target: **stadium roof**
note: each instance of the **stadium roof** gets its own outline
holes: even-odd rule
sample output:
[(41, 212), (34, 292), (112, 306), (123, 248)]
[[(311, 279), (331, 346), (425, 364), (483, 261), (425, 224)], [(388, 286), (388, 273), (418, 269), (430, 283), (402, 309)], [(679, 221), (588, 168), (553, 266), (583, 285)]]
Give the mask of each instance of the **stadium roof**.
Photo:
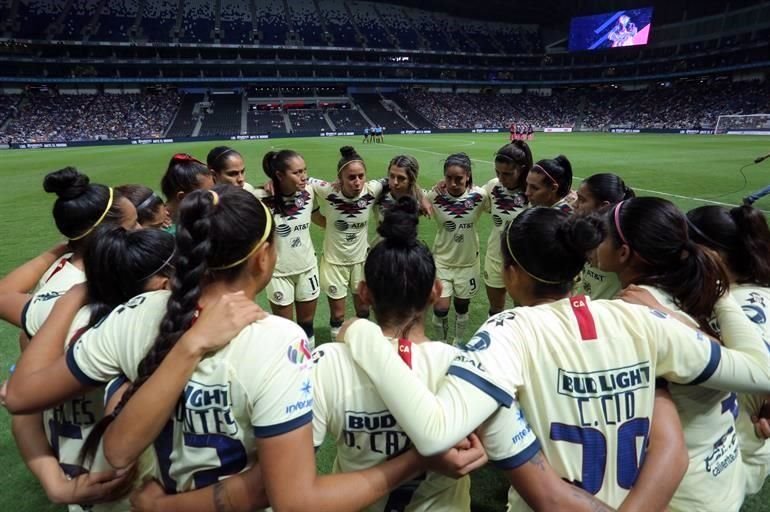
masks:
[(722, 13), (728, 8), (735, 9), (763, 3), (755, 0), (669, 0), (658, 0), (485, 0), (479, 1), (457, 0), (388, 0), (382, 3), (398, 4), (471, 18), (522, 23), (535, 23), (547, 26), (563, 26), (574, 16), (586, 15), (624, 9), (651, 6), (655, 7), (655, 20), (659, 23), (669, 23)]

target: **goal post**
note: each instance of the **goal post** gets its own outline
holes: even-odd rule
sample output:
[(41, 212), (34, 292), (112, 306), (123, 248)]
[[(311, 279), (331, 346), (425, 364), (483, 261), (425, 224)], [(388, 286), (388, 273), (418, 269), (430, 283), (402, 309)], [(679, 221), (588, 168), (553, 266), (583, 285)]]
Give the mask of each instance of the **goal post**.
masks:
[(716, 123), (714, 127), (714, 134), (720, 134), (753, 135), (770, 135), (770, 114), (760, 113), (755, 114), (731, 115), (719, 115)]

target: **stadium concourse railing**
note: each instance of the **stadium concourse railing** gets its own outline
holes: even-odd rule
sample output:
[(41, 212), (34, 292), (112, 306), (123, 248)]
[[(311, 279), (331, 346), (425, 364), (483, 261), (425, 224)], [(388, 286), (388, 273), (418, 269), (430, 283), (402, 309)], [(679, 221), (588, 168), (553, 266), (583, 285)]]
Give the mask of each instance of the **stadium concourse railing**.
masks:
[[(31, 142), (13, 143), (6, 145), (0, 145), (0, 149), (40, 149), (97, 146), (165, 144), (188, 142), (196, 142), (229, 140), (236, 141), (310, 137), (313, 134), (303, 133), (298, 134), (278, 133), (225, 136), (146, 138), (56, 142)], [(418, 135), (463, 133), (472, 134), (495, 133), (508, 133), (508, 128), (476, 128), (474, 129), (439, 129), (417, 130), (403, 130), (396, 132), (386, 132), (385, 135)], [(658, 128), (654, 129), (610, 128), (604, 132), (628, 134), (643, 133), (702, 135), (709, 135), (714, 134), (714, 130), (702, 129), (668, 129)], [(363, 131), (344, 131), (332, 132), (319, 132), (318, 137), (357, 136), (363, 135)], [(573, 133), (573, 128), (555, 127), (547, 127), (534, 130), (538, 132), (553, 133)], [(750, 134), (770, 135), (770, 130), (754, 130)], [(579, 130), (583, 131), (596, 131), (594, 130)]]

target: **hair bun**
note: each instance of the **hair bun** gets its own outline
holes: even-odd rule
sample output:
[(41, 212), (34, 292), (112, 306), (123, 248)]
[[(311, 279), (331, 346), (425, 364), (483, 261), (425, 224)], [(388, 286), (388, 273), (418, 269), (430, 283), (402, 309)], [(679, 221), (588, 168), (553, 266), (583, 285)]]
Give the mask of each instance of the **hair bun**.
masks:
[(417, 244), (418, 206), (415, 200), (412, 197), (406, 196), (400, 198), (392, 207), (385, 212), (384, 219), (376, 231), (383, 237), (385, 243), (397, 247), (411, 247)]
[(558, 226), (556, 233), (557, 239), (572, 253), (579, 258), (587, 258), (588, 252), (596, 248), (604, 238), (605, 224), (602, 219), (595, 215), (572, 215), (564, 222)]
[(340, 153), (343, 158), (348, 159), (356, 158), (359, 156), (357, 152), (354, 147), (350, 146), (344, 146), (340, 148)]
[(60, 199), (67, 200), (73, 199), (85, 193), (88, 188), (90, 181), (89, 177), (81, 173), (73, 167), (66, 167), (46, 175), (44, 179), (43, 186), (44, 190), (49, 193), (55, 193)]

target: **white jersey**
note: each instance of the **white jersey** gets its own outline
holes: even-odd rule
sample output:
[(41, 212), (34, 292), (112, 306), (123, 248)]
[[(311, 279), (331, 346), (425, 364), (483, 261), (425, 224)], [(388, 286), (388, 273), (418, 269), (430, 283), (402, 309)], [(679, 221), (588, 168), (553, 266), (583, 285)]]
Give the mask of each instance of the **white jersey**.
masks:
[(275, 240), (278, 257), (272, 277), (281, 277), (303, 273), (314, 268), (317, 264), (315, 252), (311, 237), (310, 227), (312, 223), (312, 214), (314, 206), (314, 192), (312, 186), (309, 186), (291, 196), (282, 196), (285, 214), (281, 214), (275, 205), (276, 196), (267, 196), (263, 189), (257, 189), (256, 195), (268, 206), (273, 213), (275, 224)]
[(63, 256), (47, 270), (40, 282), (37, 289), (22, 311), (21, 319), (22, 329), (30, 339), (40, 328), (49, 315), (57, 299), (63, 295), (73, 286), (86, 281), (85, 273), (70, 262), (72, 254), (68, 254)]
[[(314, 351), (315, 366), (313, 371), (314, 387), (313, 421), (315, 446), (320, 446), (328, 433), (334, 438), (337, 450), (333, 469), (335, 473), (357, 471), (373, 467), (400, 454), (411, 446), (410, 440), (383, 402), (367, 375), (354, 363), (346, 345), (333, 343), (321, 346)], [(400, 511), (419, 512), (437, 510), (470, 511), (470, 480), (467, 476), (458, 480), (430, 472), (404, 484), (365, 509), (366, 512), (396, 512)], [(457, 349), (443, 343), (430, 343), (414, 344), (402, 340), (393, 342), (395, 347), (415, 372), (432, 390), (442, 380), (451, 362), (457, 354)]]
[[(747, 494), (754, 494), (761, 489), (770, 472), (770, 442), (757, 436), (751, 419), (751, 415), (757, 415), (764, 401), (764, 397), (760, 395), (738, 394), (739, 413), (736, 423), (741, 454), (746, 470), (747, 483), (746, 488)], [(751, 284), (731, 285), (731, 292), (746, 315), (761, 331), (766, 346), (770, 351), (770, 289)]]
[(458, 197), (454, 197), (448, 194), (438, 194), (434, 191), (427, 192), (427, 198), (433, 205), (433, 217), (437, 225), (437, 229), (432, 252), (437, 265), (441, 265), (445, 267), (468, 267), (479, 263), (479, 245), (477, 221), (483, 211), (487, 193), (483, 188), (473, 187)]
[[(596, 301), (578, 295), (541, 306), (516, 308), (492, 317), (465, 346), (465, 351), (452, 364), (447, 373), (455, 378), (439, 391), (440, 401), (410, 375), (387, 348), (377, 327), (369, 322), (355, 322), (346, 333), (346, 343), (358, 365), (372, 378), (395, 417), (409, 418), (410, 438), (419, 447), (434, 447), (476, 427), (467, 421), (476, 421), (469, 400), (463, 398), (470, 384), (503, 406), (513, 406), (517, 397), (548, 460), (562, 477), (577, 484), (611, 506), (619, 506), (636, 480), (653, 413), (656, 376), (681, 383), (718, 385), (751, 392), (770, 390), (770, 354), (754, 347), (755, 339), (746, 339), (746, 321), (736, 303), (728, 297), (720, 307), (721, 317), (732, 322), (729, 342), (736, 350), (724, 350), (700, 333), (658, 311), (617, 301)], [(511, 505), (515, 511), (520, 504), (514, 495)], [(464, 380), (465, 387), (456, 386)]]
[(327, 220), (324, 242), (324, 258), (327, 263), (338, 265), (351, 265), (365, 261), (368, 247), (368, 221), (376, 200), (382, 192), (386, 180), (373, 180), (366, 183), (361, 193), (353, 198), (348, 198), (340, 192), (334, 190), (331, 184), (323, 182), (313, 183), (321, 213)]
[(606, 272), (587, 262), (579, 276), (579, 279), (575, 287), (575, 294), (583, 294), (588, 296), (593, 300), (608, 299), (612, 299), (616, 297), (622, 288), (620, 281), (616, 273), (612, 272)]
[[(680, 418), (690, 460), (688, 469), (669, 505), (670, 510), (682, 512), (692, 510), (720, 512), (739, 509), (744, 499), (745, 476), (741, 460), (735, 420), (738, 412), (737, 394), (696, 386), (669, 384), (668, 388)], [(667, 293), (649, 286), (643, 286), (665, 307), (686, 316)], [(693, 326), (697, 326), (697, 322), (688, 316)]]
[(494, 178), (483, 186), (488, 195), (484, 208), (491, 213), (492, 223), (486, 249), (488, 258), (497, 263), (502, 264), (501, 242), (503, 234), (507, 228), (508, 224), (527, 208), (527, 199), (524, 191), (518, 189), (510, 190), (501, 185), (498, 178)]
[[(201, 361), (183, 390), (181, 403), (154, 443), (161, 481), (167, 492), (183, 492), (211, 485), (221, 478), (244, 471), (256, 462), (256, 437), (268, 437), (290, 432), (312, 421), (312, 394), (311, 355), (305, 333), (295, 324), (279, 317), (271, 316), (246, 327), (225, 347)], [(86, 332), (67, 352), (67, 363), (73, 375), (86, 385), (104, 383), (123, 373), (130, 381), (137, 378), (137, 366), (154, 344), (169, 295), (166, 290), (140, 295), (113, 311), (103, 322)]]

